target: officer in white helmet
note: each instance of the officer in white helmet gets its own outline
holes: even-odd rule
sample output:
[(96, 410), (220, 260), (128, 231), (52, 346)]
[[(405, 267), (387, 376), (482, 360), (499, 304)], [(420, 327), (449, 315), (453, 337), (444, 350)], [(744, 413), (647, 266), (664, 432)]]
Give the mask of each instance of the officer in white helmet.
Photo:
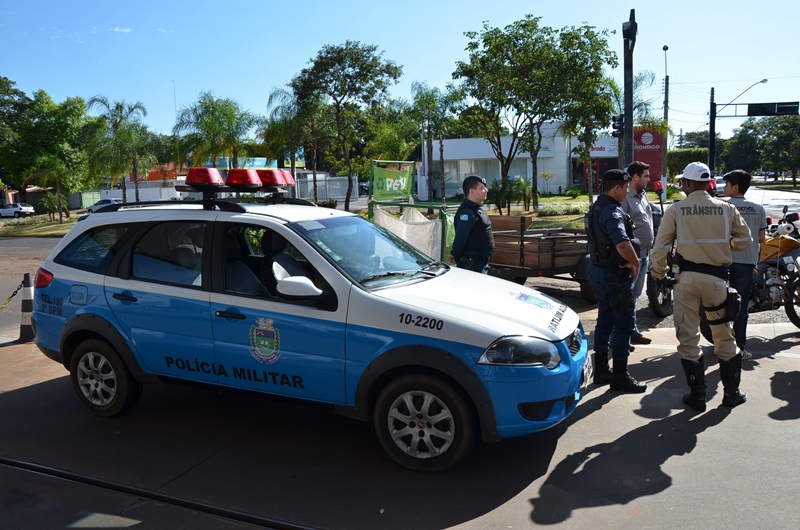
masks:
[[(699, 344), (700, 308), (704, 307), (711, 328), (715, 353), (719, 359), (720, 375), (724, 389), (723, 405), (733, 407), (746, 402), (746, 394), (739, 389), (742, 359), (737, 349), (731, 324), (738, 310), (734, 301), (739, 298), (734, 289), (729, 296), (728, 267), (732, 262), (732, 251), (746, 250), (753, 242), (748, 226), (733, 204), (710, 196), (705, 190), (712, 176), (708, 166), (700, 162), (693, 162), (686, 166), (683, 174), (678, 177), (687, 198), (671, 206), (663, 215), (652, 253), (651, 275), (662, 285), (673, 285), (674, 319), (682, 366), (691, 392), (683, 396), (683, 402), (697, 411), (706, 411), (705, 363)], [(673, 271), (668, 270), (667, 257), (674, 243), (678, 255)]]

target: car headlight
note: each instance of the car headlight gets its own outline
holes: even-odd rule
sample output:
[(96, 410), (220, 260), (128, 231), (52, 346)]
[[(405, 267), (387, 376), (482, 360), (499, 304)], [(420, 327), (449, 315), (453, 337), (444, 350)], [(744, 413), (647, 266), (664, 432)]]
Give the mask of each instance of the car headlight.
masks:
[(560, 362), (560, 355), (556, 347), (553, 343), (533, 337), (519, 336), (500, 338), (489, 346), (478, 361), (479, 364), (503, 365), (541, 365), (553, 370)]

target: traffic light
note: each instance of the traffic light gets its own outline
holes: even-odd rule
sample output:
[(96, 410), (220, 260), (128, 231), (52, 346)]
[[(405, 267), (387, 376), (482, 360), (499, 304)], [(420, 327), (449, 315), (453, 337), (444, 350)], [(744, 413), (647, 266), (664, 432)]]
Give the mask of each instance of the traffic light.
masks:
[(624, 133), (624, 117), (623, 113), (618, 115), (612, 116), (612, 126), (613, 130), (612, 135), (613, 137), (618, 138), (623, 137)]

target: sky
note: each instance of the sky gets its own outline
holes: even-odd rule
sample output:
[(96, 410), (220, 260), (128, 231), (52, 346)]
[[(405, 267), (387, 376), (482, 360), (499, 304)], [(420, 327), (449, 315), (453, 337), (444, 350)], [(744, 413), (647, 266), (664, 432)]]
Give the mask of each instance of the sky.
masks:
[[(638, 31), (633, 56), (633, 73), (649, 70), (655, 74), (655, 84), (644, 93), (652, 102), (655, 115), (664, 115), (664, 75), (669, 75), (669, 124), (674, 133), (708, 130), (711, 88), (715, 89), (718, 115), (746, 114), (746, 106), (723, 106), (728, 103), (790, 102), (800, 100), (800, 41), (796, 26), (800, 9), (798, 0), (762, 0), (758, 2), (704, 0), (631, 1), (539, 0), (408, 0), (392, 3), (379, 0), (307, 0), (300, 2), (265, 0), (188, 1), (116, 0), (0, 0), (0, 76), (7, 77), (29, 96), (42, 89), (57, 102), (76, 95), (87, 99), (101, 94), (111, 101), (142, 102), (149, 112), (144, 121), (153, 132), (170, 135), (177, 111), (196, 102), (203, 91), (236, 100), (244, 110), (266, 115), (268, 95), (276, 88), (285, 86), (326, 45), (340, 45), (349, 40), (377, 46), (377, 50), (404, 69), (400, 82), (391, 88), (390, 96), (411, 100), (411, 83), (418, 81), (444, 90), (459, 60), (467, 60), (465, 31), (480, 31), (485, 21), (492, 27), (504, 27), (530, 14), (541, 17), (541, 24), (557, 29), (585, 25), (616, 32), (609, 36), (609, 47), (618, 54), (619, 67), (607, 72), (623, 84), (623, 41), (621, 29), (634, 8)], [(727, 139), (745, 118), (718, 117), (716, 130)]]

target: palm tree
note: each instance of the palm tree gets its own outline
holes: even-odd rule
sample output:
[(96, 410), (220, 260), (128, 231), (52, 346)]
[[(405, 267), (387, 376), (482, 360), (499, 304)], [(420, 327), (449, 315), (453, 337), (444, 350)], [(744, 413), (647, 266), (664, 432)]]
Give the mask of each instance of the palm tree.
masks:
[[(132, 104), (122, 101), (110, 102), (103, 94), (91, 98), (87, 103), (87, 107), (90, 111), (93, 107), (100, 107), (101, 111), (100, 117), (106, 122), (106, 131), (101, 137), (97, 144), (93, 154), (97, 166), (101, 167), (113, 178), (122, 176), (123, 201), (127, 203), (127, 187), (123, 170), (136, 165), (135, 157), (136, 127), (130, 128), (131, 123), (141, 126), (140, 119), (147, 116), (147, 111), (143, 103), (139, 101)], [(139, 196), (138, 179), (135, 174), (134, 182), (137, 202)]]
[(201, 93), (197, 102), (180, 110), (174, 129), (173, 134), (188, 133), (187, 143), (192, 149), (195, 162), (210, 158), (212, 167), (216, 167), (217, 158), (225, 154), (230, 155), (232, 167), (237, 168), (239, 156), (245, 152), (247, 145), (247, 135), (257, 122), (257, 118), (250, 112), (242, 110), (236, 101), (226, 98), (217, 98), (209, 91)]
[(297, 153), (306, 144), (311, 157), (306, 156), (306, 161), (312, 172), (314, 202), (318, 201), (317, 177), (316, 172), (317, 151), (330, 137), (331, 121), (319, 94), (313, 94), (301, 102), (292, 90), (280, 87), (273, 90), (268, 99), (269, 114), (259, 133), (274, 154), (287, 154), (290, 160), (291, 172), (295, 172)]

